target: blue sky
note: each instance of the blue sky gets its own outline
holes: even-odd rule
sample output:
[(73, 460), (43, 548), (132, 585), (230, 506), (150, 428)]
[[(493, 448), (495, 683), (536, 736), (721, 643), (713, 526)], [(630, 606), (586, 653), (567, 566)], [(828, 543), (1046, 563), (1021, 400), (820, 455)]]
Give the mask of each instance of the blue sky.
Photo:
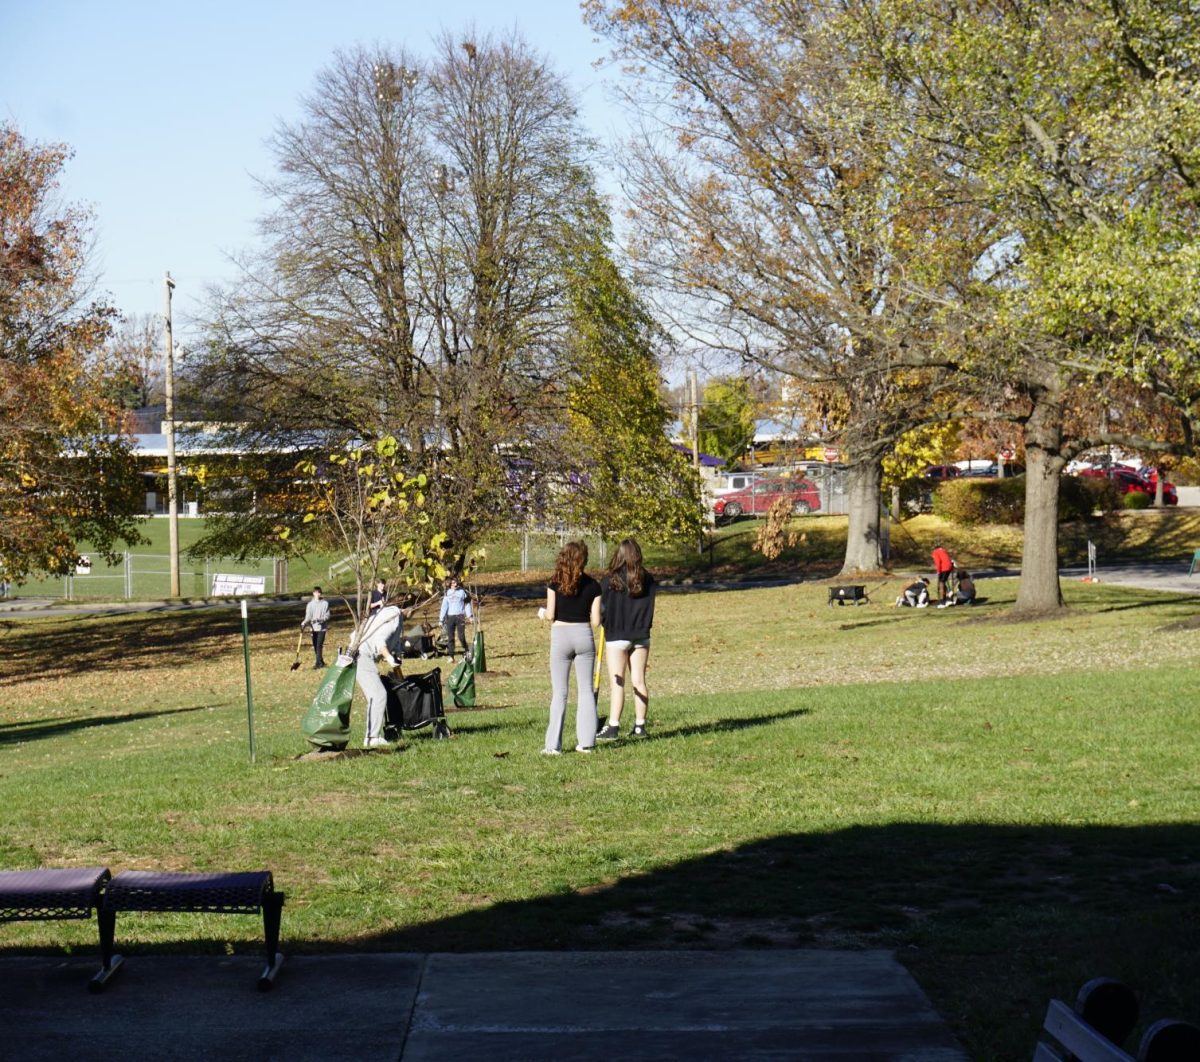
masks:
[(186, 339), (188, 311), (197, 307), (205, 285), (234, 277), (227, 255), (255, 245), (255, 220), (266, 206), (253, 178), (270, 175), (273, 163), (264, 143), (278, 122), (298, 116), (297, 100), (337, 49), (378, 42), (425, 53), (440, 30), (518, 30), (569, 80), (579, 96), (583, 119), (593, 134), (608, 140), (620, 129), (620, 115), (607, 105), (604, 81), (613, 75), (596, 71), (591, 64), (606, 53), (581, 20), (576, 0), (514, 0), (505, 6), (478, 0), (441, 0), (437, 4), (372, 0), (269, 2), (210, 0), (204, 4), (110, 0), (0, 0), (0, 121), (14, 124), (29, 140), (65, 142), (75, 150), (61, 183), (64, 199), (90, 204), (95, 213), (93, 269), (98, 286), (125, 313), (160, 313), (163, 305), (163, 273), (169, 268), (176, 282), (175, 309), (180, 337)]

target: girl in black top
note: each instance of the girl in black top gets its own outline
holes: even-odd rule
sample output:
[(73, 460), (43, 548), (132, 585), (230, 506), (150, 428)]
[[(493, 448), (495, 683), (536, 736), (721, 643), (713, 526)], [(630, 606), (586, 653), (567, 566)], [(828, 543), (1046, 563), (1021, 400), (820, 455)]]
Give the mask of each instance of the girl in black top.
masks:
[(551, 621), (550, 662), (552, 689), (549, 723), (546, 732), (543, 754), (556, 755), (562, 751), (562, 738), (568, 695), (569, 678), (572, 664), (576, 673), (577, 701), (576, 719), (578, 752), (591, 752), (594, 747), (598, 722), (593, 677), (595, 654), (593, 630), (600, 622), (600, 585), (584, 571), (589, 556), (584, 542), (569, 542), (560, 551), (552, 578), (547, 588), (546, 604), (539, 614)]
[(624, 702), (626, 671), (633, 688), (635, 707), (635, 723), (630, 736), (645, 737), (648, 706), (646, 672), (655, 602), (655, 581), (644, 566), (640, 547), (634, 538), (626, 538), (620, 544), (601, 583), (606, 653), (610, 678), (610, 711), (608, 721), (596, 736), (601, 740), (615, 740), (619, 735), (619, 725)]

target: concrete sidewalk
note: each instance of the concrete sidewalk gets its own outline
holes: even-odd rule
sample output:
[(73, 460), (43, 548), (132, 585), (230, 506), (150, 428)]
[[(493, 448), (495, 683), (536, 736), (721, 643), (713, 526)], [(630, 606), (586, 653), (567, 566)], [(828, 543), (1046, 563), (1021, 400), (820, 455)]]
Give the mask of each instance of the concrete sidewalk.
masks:
[(500, 1060), (672, 1060), (848, 1059), (896, 1062), (960, 1062), (967, 1058), (907, 971), (887, 951), (765, 950), (761, 951), (533, 952), (457, 954), (367, 954), (290, 957), (269, 994), (254, 991), (260, 963), (247, 957), (131, 955), (103, 995), (89, 995), (86, 985), (98, 962), (89, 958), (0, 957), (4, 991), (0, 996), (0, 1056), (15, 1060), (207, 1059), (236, 1060)]

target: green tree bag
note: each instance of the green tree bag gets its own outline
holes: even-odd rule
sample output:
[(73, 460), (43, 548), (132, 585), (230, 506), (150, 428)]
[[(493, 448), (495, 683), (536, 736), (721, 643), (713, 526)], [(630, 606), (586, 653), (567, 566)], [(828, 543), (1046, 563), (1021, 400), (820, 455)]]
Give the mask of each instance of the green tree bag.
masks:
[(353, 663), (346, 665), (335, 663), (328, 668), (302, 724), (302, 733), (311, 744), (323, 749), (340, 750), (345, 749), (350, 739), (350, 714), (355, 682), (355, 667)]
[(452, 698), (455, 707), (474, 707), (476, 703), (475, 678), (475, 671), (470, 658), (465, 658), (456, 665), (447, 678), (447, 686)]
[(481, 629), (477, 629), (474, 635), (471, 659), (475, 673), (483, 673), (487, 671), (486, 657), (484, 637), (484, 633)]

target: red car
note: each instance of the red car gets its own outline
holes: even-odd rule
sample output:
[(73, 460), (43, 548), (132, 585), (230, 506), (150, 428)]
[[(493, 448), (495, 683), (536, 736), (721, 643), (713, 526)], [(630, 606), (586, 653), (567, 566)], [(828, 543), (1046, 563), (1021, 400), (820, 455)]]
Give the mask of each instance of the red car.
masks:
[[(1110, 478), (1120, 493), (1146, 493), (1153, 496), (1156, 490), (1156, 483), (1145, 479), (1135, 471), (1120, 466), (1107, 469), (1091, 468), (1081, 470), (1077, 475), (1094, 478)], [(1175, 485), (1169, 482), (1163, 482), (1163, 504), (1168, 505), (1178, 505), (1178, 498)]]
[(791, 498), (792, 513), (802, 515), (821, 509), (818, 487), (809, 479), (760, 479), (750, 487), (724, 494), (717, 498), (712, 509), (717, 519), (733, 519), (744, 514), (763, 516), (781, 496)]
[(924, 478), (938, 480), (942, 480), (958, 478), (963, 474), (961, 469), (954, 465), (934, 465), (926, 468), (923, 474)]

